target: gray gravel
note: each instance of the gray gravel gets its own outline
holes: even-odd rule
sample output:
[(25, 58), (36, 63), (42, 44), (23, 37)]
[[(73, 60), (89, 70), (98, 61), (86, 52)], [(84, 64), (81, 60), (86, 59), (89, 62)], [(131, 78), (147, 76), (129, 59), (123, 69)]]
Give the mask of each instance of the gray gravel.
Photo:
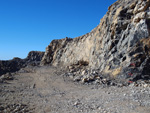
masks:
[(25, 68), (26, 71), (22, 72), (23, 71), (12, 74), (14, 79), (10, 80), (6, 80), (5, 82), (0, 83), (0, 113), (31, 113), (87, 113), (149, 113), (150, 109), (150, 89), (149, 84), (145, 85), (145, 84), (140, 82), (141, 86), (134, 83), (127, 86), (119, 87), (115, 86), (103, 87), (100, 85), (95, 85), (83, 84), (78, 82), (74, 82), (68, 77), (63, 76), (64, 72), (63, 68), (49, 67), (43, 67)]

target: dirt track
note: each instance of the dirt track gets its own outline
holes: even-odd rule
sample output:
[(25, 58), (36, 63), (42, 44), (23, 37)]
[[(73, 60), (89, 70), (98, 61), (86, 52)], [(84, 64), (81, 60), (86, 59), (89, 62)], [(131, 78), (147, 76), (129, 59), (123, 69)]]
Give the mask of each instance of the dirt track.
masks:
[(64, 73), (62, 69), (54, 67), (48, 67), (39, 67), (31, 69), (32, 68), (26, 68), (27, 71), (21, 71), (15, 74), (14, 75), (14, 80), (9, 81), (0, 84), (0, 113), (21, 113), (25, 112), (38, 113), (77, 113), (81, 112), (86, 113), (149, 113), (150, 109), (150, 87), (142, 88), (144, 87), (135, 87), (131, 85), (127, 87), (118, 87), (114, 86), (110, 87), (103, 87), (95, 85), (84, 85), (79, 83), (75, 83), (68, 78), (61, 75)]

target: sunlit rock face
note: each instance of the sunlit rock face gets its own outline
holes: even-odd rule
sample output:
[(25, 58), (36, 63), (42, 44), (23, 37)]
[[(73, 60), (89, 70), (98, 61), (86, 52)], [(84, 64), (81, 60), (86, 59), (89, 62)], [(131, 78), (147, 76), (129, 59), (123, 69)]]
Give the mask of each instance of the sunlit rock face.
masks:
[(73, 38), (75, 39), (66, 38), (58, 40), (53, 40), (50, 44), (46, 49), (44, 56), (41, 62), (42, 65), (50, 64), (53, 65), (68, 65), (75, 64), (81, 61), (87, 62), (89, 68), (94, 69), (98, 69), (102, 74), (109, 75), (112, 77), (125, 79), (129, 78), (133, 80), (141, 79), (146, 79), (150, 78), (150, 69), (149, 71), (150, 63), (150, 57), (149, 59), (150, 51), (150, 0), (119, 0), (111, 5), (108, 9), (108, 11), (104, 17), (100, 20), (100, 24), (95, 28), (91, 32), (79, 37)]

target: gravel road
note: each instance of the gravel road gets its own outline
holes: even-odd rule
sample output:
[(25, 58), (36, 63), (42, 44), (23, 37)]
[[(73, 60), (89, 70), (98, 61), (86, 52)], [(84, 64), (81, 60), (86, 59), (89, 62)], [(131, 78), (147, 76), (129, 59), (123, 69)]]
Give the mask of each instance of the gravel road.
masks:
[(43, 67), (28, 67), (23, 69), (18, 72), (12, 74), (14, 78), (13, 80), (6, 80), (0, 83), (0, 113), (150, 113), (150, 87), (146, 86), (139, 86), (137, 87), (132, 84), (128, 86), (119, 87), (115, 86), (103, 87), (99, 85), (87, 85), (72, 81), (69, 77), (63, 77), (64, 70), (62, 68), (49, 66), (45, 66)]

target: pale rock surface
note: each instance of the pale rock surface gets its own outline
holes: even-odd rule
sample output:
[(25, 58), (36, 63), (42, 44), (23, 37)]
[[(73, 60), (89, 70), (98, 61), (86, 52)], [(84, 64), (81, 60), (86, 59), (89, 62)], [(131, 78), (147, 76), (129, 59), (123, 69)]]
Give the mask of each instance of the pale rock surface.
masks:
[(150, 48), (150, 43), (144, 43), (150, 40), (149, 34), (150, 32), (150, 0), (119, 0), (111, 5), (108, 9), (108, 11), (105, 16), (101, 19), (100, 24), (89, 33), (79, 37), (73, 38), (75, 39), (67, 38), (57, 40), (53, 40), (50, 44), (46, 49), (44, 56), (41, 62), (41, 65), (51, 64), (52, 65), (70, 65), (75, 64), (78, 62), (83, 61), (88, 63), (88, 67), (92, 69), (99, 69), (102, 74), (107, 74), (112, 77), (124, 79), (130, 79), (134, 80), (144, 78), (144, 74), (149, 74), (150, 72), (146, 67), (148, 67), (150, 62), (149, 54)]

